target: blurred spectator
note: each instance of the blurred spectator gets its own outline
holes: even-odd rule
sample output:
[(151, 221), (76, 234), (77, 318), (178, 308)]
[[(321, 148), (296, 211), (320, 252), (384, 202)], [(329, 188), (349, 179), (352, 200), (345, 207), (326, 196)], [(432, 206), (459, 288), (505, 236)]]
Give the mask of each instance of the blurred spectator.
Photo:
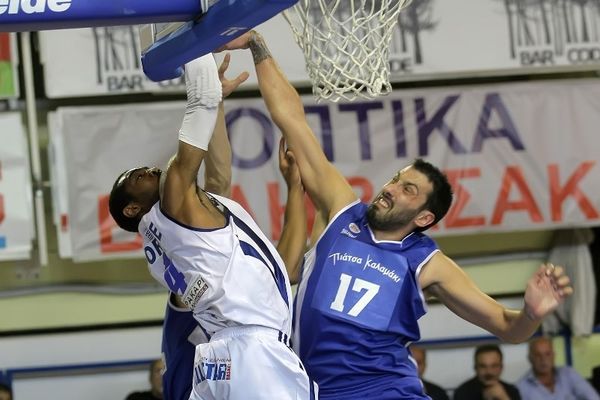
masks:
[(425, 394), (429, 395), (432, 400), (449, 400), (448, 396), (444, 389), (439, 386), (435, 384), (425, 380), (423, 377), (426, 367), (426, 349), (413, 345), (410, 348), (413, 357), (417, 363), (418, 371), (419, 376), (423, 383), (424, 387)]
[(0, 383), (0, 400), (12, 400), (13, 398), (12, 394), (12, 390), (10, 386), (6, 385), (7, 384)]
[(592, 371), (591, 383), (598, 393), (600, 394), (600, 366), (596, 366)]
[(157, 359), (150, 364), (149, 377), (151, 388), (149, 391), (135, 392), (132, 393), (127, 396), (126, 400), (163, 400), (162, 377), (162, 371), (164, 368), (164, 364), (162, 359)]
[(474, 358), (476, 376), (460, 385), (454, 393), (454, 400), (520, 400), (521, 398), (518, 389), (514, 386), (500, 380), (503, 369), (503, 355), (500, 349), (497, 345), (484, 345), (476, 348)]
[(517, 384), (523, 398), (530, 400), (561, 400), (565, 399), (584, 400), (600, 400), (600, 397), (593, 387), (571, 367), (555, 367), (554, 360), (555, 356), (551, 339), (544, 337), (539, 337), (529, 341), (529, 351), (528, 358), (532, 368)]

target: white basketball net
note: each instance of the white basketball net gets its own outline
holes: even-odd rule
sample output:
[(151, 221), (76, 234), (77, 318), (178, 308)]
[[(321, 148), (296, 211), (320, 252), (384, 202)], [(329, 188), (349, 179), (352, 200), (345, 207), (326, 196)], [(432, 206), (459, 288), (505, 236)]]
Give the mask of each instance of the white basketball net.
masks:
[(313, 84), (313, 93), (317, 98), (336, 102), (341, 99), (372, 98), (391, 93), (391, 86), (389, 80), (389, 46), (393, 29), (397, 22), (400, 10), (407, 6), (411, 0), (300, 0), (295, 6), (283, 13), (292, 29), (296, 41), (303, 51), (306, 61), (306, 67)]

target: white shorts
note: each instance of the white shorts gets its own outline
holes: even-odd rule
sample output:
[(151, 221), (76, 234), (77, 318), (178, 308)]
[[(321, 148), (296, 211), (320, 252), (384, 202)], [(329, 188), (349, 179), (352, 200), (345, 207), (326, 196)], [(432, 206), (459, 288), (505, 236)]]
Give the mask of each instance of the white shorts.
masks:
[(298, 357), (288, 345), (288, 336), (277, 330), (258, 326), (244, 326), (224, 329), (214, 334), (209, 343), (196, 345), (193, 378), (193, 387), (190, 400), (302, 400), (318, 399), (318, 387), (308, 377)]

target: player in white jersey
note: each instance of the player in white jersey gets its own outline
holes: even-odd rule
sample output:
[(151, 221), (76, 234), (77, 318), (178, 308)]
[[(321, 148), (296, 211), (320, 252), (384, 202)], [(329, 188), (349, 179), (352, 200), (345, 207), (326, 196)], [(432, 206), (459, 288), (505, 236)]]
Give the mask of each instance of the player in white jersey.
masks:
[[(310, 399), (315, 397), (314, 388), (298, 358), (289, 347), (291, 324), (291, 291), (283, 260), (247, 212), (238, 204), (224, 197), (206, 192), (196, 186), (196, 176), (207, 151), (215, 123), (224, 124), (221, 91), (226, 95), (244, 79), (239, 77), (222, 88), (213, 57), (209, 55), (187, 64), (185, 70), (188, 99), (185, 116), (180, 130), (178, 151), (164, 173), (156, 168), (135, 168), (122, 173), (115, 183), (109, 203), (112, 216), (123, 229), (140, 232), (144, 240), (144, 250), (153, 276), (166, 287), (178, 295), (210, 338), (209, 343), (197, 345), (191, 399)], [(302, 235), (297, 240), (301, 247), (306, 235)], [(293, 223), (304, 225), (305, 221), (301, 218)], [(298, 197), (302, 207), (302, 193)]]
[[(209, 342), (206, 334), (195, 319), (191, 310), (182, 302), (180, 297), (170, 292), (163, 328), (162, 350), (165, 367), (163, 375), (163, 395), (165, 400), (185, 400), (189, 399), (192, 387), (195, 346), (199, 344)], [(302, 254), (303, 240), (297, 240), (305, 234), (304, 230), (305, 224), (287, 223), (291, 219), (303, 220), (305, 211), (302, 205), (303, 191), (297, 166), (291, 152), (287, 153), (281, 140), (279, 152), (279, 163), (281, 172), (288, 188), (288, 201), (286, 205), (283, 228), (280, 239), (277, 244), (277, 249), (287, 267), (299, 264)], [(231, 149), (224, 129), (216, 129), (208, 149), (218, 151), (221, 159), (214, 159), (207, 160), (207, 164), (215, 164), (214, 167), (207, 167), (206, 171), (209, 175), (205, 177), (205, 182), (209, 182), (211, 192), (229, 196), (231, 191), (230, 182), (230, 161)]]

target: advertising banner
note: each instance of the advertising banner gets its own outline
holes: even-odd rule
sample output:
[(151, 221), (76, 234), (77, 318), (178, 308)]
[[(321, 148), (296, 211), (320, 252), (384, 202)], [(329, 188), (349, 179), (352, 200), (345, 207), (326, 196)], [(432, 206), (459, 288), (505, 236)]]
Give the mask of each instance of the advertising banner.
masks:
[(0, 261), (28, 259), (32, 248), (32, 240), (34, 233), (34, 226), (32, 200), (32, 191), (29, 164), (29, 159), (25, 134), (22, 124), (20, 113), (6, 113), (0, 113), (0, 124), (2, 128), (0, 135), (2, 142), (0, 149)]
[[(455, 192), (453, 205), (446, 217), (431, 233), (441, 235), (545, 229), (598, 225), (600, 219), (600, 167), (597, 160), (600, 139), (596, 131), (600, 123), (600, 83), (592, 79), (531, 84), (517, 84), (394, 92), (390, 97), (375, 101), (318, 105), (310, 96), (303, 98), (308, 120), (327, 156), (344, 174), (364, 201), (370, 201), (384, 184), (400, 169), (419, 157), (434, 163), (447, 173)], [(74, 258), (81, 261), (140, 254), (140, 238), (117, 228), (108, 213), (107, 198), (115, 179), (122, 171), (137, 166), (163, 166), (176, 149), (177, 133), (185, 104), (176, 102), (112, 107), (65, 108), (58, 111), (64, 149), (70, 237)], [(233, 153), (233, 198), (247, 208), (271, 240), (278, 240), (281, 230), (286, 190), (277, 166), (278, 129), (271, 122), (262, 99), (226, 100), (226, 116)]]
[(414, 75), (469, 75), (520, 74), (579, 69), (594, 69), (600, 62), (600, 10), (594, 2), (571, 0), (455, 0), (451, 1), (429, 0), (416, 0), (400, 14), (399, 22), (390, 47), (390, 65), (393, 80), (407, 79)]
[[(600, 64), (600, 9), (595, 2), (575, 0), (541, 0), (537, 1), (515, 0), (413, 0), (410, 6), (400, 13), (389, 47), (389, 63), (392, 82), (459, 77), (504, 75), (581, 70), (597, 70)], [(162, 93), (170, 91), (183, 91), (185, 85), (179, 80), (155, 83), (146, 79), (141, 70), (137, 27), (114, 27), (40, 32), (42, 57), (44, 65), (46, 91), (49, 97), (85, 96), (142, 92)], [(257, 30), (263, 34), (274, 56), (292, 83), (299, 86), (308, 86), (310, 81), (305, 69), (305, 60), (284, 18), (280, 15), (259, 26)], [(256, 89), (253, 61), (248, 52), (235, 51), (231, 65), (231, 75), (245, 70), (252, 72), (244, 88)], [(346, 16), (350, 2), (341, 2), (333, 18)], [(321, 20), (323, 16), (321, 8), (313, 8), (309, 17)]]
[(17, 97), (19, 94), (19, 90), (17, 69), (18, 59), (18, 51), (16, 46), (15, 33), (0, 32), (0, 98), (8, 98)]
[[(140, 58), (139, 32), (137, 26), (120, 26), (69, 30), (39, 31), (46, 95), (51, 98), (142, 93), (146, 92), (154, 94), (175, 93), (185, 93), (185, 83), (182, 78), (156, 83), (149, 80), (143, 73)], [(289, 78), (295, 82), (308, 82), (308, 77), (305, 71), (302, 53), (295, 43), (290, 29), (283, 17), (279, 16), (258, 27), (268, 36), (270, 47), (274, 54), (280, 55)], [(245, 70), (251, 72), (255, 69), (250, 53), (246, 51), (233, 52), (228, 75), (234, 76)], [(244, 87), (248, 89), (256, 89), (256, 78), (253, 74)], [(217, 55), (218, 60), (222, 60), (222, 55)]]

